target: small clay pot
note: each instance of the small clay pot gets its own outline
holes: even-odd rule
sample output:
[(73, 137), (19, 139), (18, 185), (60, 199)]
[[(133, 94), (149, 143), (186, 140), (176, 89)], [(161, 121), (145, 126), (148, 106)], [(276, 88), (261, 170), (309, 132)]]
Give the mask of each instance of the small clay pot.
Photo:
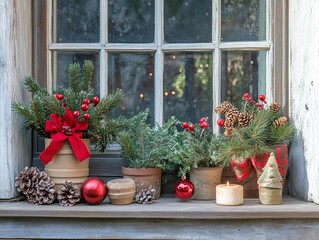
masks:
[(130, 204), (133, 202), (135, 195), (136, 191), (135, 182), (131, 179), (115, 179), (108, 182), (107, 181), (108, 194), (111, 204), (120, 205)]

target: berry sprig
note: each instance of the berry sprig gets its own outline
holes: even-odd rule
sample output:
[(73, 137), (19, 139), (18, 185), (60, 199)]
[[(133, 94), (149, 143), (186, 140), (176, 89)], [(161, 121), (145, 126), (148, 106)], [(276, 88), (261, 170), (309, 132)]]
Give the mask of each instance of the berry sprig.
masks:
[(199, 125), (201, 129), (208, 129), (209, 127), (208, 121), (208, 117), (204, 117), (200, 119), (200, 125)]
[(190, 132), (194, 132), (195, 128), (194, 124), (186, 122), (184, 122), (183, 121), (182, 126), (185, 130)]
[(257, 102), (253, 99), (251, 95), (247, 93), (245, 93), (244, 92), (243, 97), (246, 101), (246, 103), (249, 102), (257, 106), (260, 110), (264, 109), (265, 105), (267, 104), (266, 97), (264, 94), (260, 94), (259, 97), (259, 99), (262, 103)]

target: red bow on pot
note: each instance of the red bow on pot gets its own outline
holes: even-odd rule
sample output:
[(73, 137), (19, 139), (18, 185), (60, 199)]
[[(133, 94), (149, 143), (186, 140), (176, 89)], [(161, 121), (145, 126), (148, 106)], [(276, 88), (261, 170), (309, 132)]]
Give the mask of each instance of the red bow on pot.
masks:
[(45, 131), (49, 132), (52, 140), (46, 149), (39, 156), (42, 162), (45, 164), (49, 163), (57, 152), (62, 148), (66, 140), (68, 140), (71, 146), (76, 157), (80, 162), (90, 157), (90, 153), (81, 138), (83, 134), (82, 131), (85, 131), (88, 127), (88, 122), (78, 122), (70, 110), (67, 107), (65, 110), (64, 118), (57, 114), (51, 114), (50, 117), (52, 121), (47, 120), (45, 126)]

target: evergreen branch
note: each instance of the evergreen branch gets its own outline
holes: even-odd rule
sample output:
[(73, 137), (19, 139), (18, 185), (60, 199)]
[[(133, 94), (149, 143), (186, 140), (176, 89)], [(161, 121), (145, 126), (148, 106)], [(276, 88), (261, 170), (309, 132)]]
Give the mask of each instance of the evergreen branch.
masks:
[(70, 82), (69, 83), (69, 87), (76, 93), (80, 92), (80, 83), (79, 85), (80, 75), (81, 69), (79, 64), (77, 63), (72, 63), (74, 64), (70, 64), (69, 69), (69, 78)]
[(27, 90), (32, 93), (35, 94), (40, 93), (44, 94), (45, 92), (47, 96), (48, 94), (47, 90), (42, 88), (36, 81), (35, 79), (29, 76), (24, 78), (24, 84)]
[(93, 62), (89, 60), (85, 60), (83, 66), (83, 77), (82, 90), (87, 91), (91, 88), (91, 81), (93, 73), (94, 67)]

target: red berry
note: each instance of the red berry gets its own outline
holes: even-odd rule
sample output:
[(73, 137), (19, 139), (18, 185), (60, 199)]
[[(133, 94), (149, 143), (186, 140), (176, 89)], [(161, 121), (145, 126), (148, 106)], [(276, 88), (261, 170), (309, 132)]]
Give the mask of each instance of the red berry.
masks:
[(209, 126), (208, 122), (203, 122), (202, 124), (202, 128), (206, 128), (205, 129), (209, 128)]
[(183, 128), (186, 129), (188, 128), (188, 123), (187, 122), (183, 122), (182, 125)]
[(59, 94), (54, 94), (53, 97), (57, 99), (58, 98), (57, 95)]
[(266, 97), (264, 94), (260, 94), (259, 97), (260, 100), (263, 101), (267, 98)]
[(63, 94), (57, 94), (56, 96), (59, 101), (62, 101), (64, 98)]
[(217, 125), (221, 127), (225, 126), (224, 125), (224, 120), (222, 119), (220, 119), (217, 121)]
[(207, 118), (205, 117), (204, 117), (200, 119), (200, 124), (205, 123), (203, 122), (207, 122)]
[(249, 93), (244, 93), (243, 95), (244, 99), (249, 100), (250, 98), (250, 97)]
[(194, 131), (195, 127), (194, 124), (190, 123), (192, 124), (189, 124), (188, 128), (190, 131)]
[(73, 113), (73, 117), (75, 117), (76, 118), (80, 116), (80, 112), (78, 111), (74, 111)]
[(90, 99), (88, 98), (86, 98), (83, 100), (83, 104), (89, 105), (90, 103)]
[(94, 105), (97, 105), (100, 101), (99, 97), (98, 96), (94, 96), (93, 99)]
[(81, 108), (83, 111), (87, 111), (88, 109), (88, 105), (87, 104), (83, 104), (82, 103)]
[(88, 120), (90, 118), (90, 114), (86, 113), (83, 115), (84, 119)]

